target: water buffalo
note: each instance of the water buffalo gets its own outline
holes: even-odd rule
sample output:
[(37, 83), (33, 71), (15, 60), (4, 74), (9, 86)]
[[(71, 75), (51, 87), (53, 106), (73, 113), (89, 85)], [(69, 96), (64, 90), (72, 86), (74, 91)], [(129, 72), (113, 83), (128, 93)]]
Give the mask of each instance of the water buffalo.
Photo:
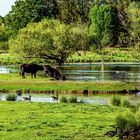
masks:
[(23, 64), (21, 65), (20, 66), (20, 76), (21, 74), (22, 78), (25, 78), (25, 73), (31, 73), (31, 77), (33, 78), (34, 76), (36, 79), (36, 72), (40, 70), (44, 70), (43, 66), (35, 64)]
[(45, 73), (49, 75), (51, 77), (57, 80), (66, 80), (66, 77), (59, 72), (58, 70), (53, 68), (49, 65), (45, 65), (44, 68)]

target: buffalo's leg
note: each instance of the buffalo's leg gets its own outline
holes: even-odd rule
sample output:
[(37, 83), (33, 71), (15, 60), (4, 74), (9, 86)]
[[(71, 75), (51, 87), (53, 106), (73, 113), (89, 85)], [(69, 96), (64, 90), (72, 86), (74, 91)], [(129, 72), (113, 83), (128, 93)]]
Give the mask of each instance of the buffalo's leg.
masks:
[(32, 77), (36, 78), (36, 73), (31, 73), (31, 77), (34, 78)]
[(23, 72), (21, 74), (23, 79), (24, 77), (25, 79), (25, 73)]

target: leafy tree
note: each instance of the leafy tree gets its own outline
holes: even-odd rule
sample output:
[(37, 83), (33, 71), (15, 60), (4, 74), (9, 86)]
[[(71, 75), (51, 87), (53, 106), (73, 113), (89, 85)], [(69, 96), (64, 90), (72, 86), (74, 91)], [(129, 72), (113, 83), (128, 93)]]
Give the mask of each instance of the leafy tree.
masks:
[(6, 29), (4, 22), (4, 18), (0, 16), (0, 50), (3, 51), (7, 51), (8, 49), (8, 42), (7, 44), (8, 38), (8, 31)]
[(133, 2), (129, 5), (128, 10), (128, 16), (131, 21), (130, 23), (130, 27), (129, 31), (131, 35), (131, 46), (133, 46), (132, 51), (132, 53), (131, 53), (134, 58), (139, 62), (140, 62), (140, 3), (138, 0), (137, 2)]
[(140, 2), (131, 2), (128, 8), (127, 14), (128, 12), (128, 18), (129, 18), (131, 22), (130, 23), (130, 29), (129, 31), (131, 35), (131, 41), (132, 45), (134, 45), (138, 42), (140, 41)]
[(112, 45), (116, 44), (118, 40), (119, 24), (119, 23), (117, 15), (117, 11), (116, 7), (112, 7), (114, 6), (108, 4), (102, 5), (95, 4), (91, 9), (90, 13), (91, 23), (89, 32), (90, 30), (90, 35), (96, 37), (99, 41), (100, 39), (101, 44), (106, 46), (107, 45)]
[(55, 16), (56, 18), (57, 11), (57, 7), (56, 9), (55, 3), (50, 3), (56, 1), (46, 0), (17, 0), (14, 6), (12, 6), (12, 10), (5, 16), (5, 22), (6, 26), (10, 27), (12, 30), (16, 30), (17, 31), (22, 28), (26, 26), (28, 23), (33, 22), (37, 22), (41, 21), (44, 17), (51, 17)]
[(27, 27), (20, 30), (17, 36), (9, 41), (10, 49), (12, 53), (15, 53), (25, 58), (40, 58), (54, 60), (60, 65), (64, 63), (67, 58), (71, 53), (75, 51), (81, 47), (79, 38), (84, 35), (86, 35), (80, 32), (82, 31), (78, 29), (70, 26), (71, 25), (66, 25), (57, 20), (50, 20), (46, 19), (38, 23), (32, 23), (27, 26)]
[(91, 37), (93, 41), (97, 46), (100, 51), (101, 49), (102, 59), (102, 65), (101, 69), (102, 73), (102, 78), (104, 78), (104, 48), (107, 46), (116, 44), (118, 40), (119, 24), (118, 22), (117, 11), (116, 7), (113, 6), (109, 4), (105, 4), (99, 3), (100, 4), (96, 4), (91, 8), (90, 13), (91, 24), (89, 28), (89, 34)]
[(88, 15), (91, 4), (91, 0), (60, 0), (62, 1), (57, 0), (58, 9), (59, 9), (58, 19), (67, 24), (75, 23), (79, 22), (77, 23), (81, 22), (84, 23), (88, 22), (89, 18), (88, 20)]
[(125, 0), (120, 0), (119, 2), (118, 0), (117, 6), (116, 4), (117, 8), (119, 21), (120, 25), (119, 38), (119, 45), (122, 46), (127, 47), (129, 45), (130, 37), (129, 29), (130, 27), (130, 21), (128, 17), (127, 10), (128, 7), (130, 2), (129, 0), (123, 1)]

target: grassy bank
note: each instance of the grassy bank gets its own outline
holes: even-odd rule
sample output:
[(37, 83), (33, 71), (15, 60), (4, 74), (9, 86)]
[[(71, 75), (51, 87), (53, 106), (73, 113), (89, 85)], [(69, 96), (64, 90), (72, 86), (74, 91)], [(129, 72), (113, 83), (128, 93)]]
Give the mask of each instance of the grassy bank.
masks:
[(18, 140), (45, 140), (45, 139), (52, 140), (58, 140), (62, 139), (73, 140), (82, 140), (86, 139), (91, 140), (117, 140), (117, 137), (110, 138), (104, 135), (108, 130), (114, 130), (115, 121), (116, 115), (126, 110), (127, 109), (122, 107), (106, 106), (97, 106), (86, 104), (64, 104), (60, 103), (58, 104), (44, 103), (10, 102), (0, 102), (0, 132), (1, 140), (7, 140), (11, 139)]
[(47, 78), (44, 77), (30, 78), (29, 74), (26, 78), (27, 79), (22, 79), (18, 74), (12, 73), (8, 73), (10, 74), (0, 74), (0, 90), (7, 91), (24, 90), (28, 90), (36, 92), (39, 91), (49, 91), (53, 90), (62, 91), (60, 90), (67, 91), (83, 90), (98, 91), (118, 91), (129, 90), (133, 90), (136, 88), (132, 85), (127, 83), (121, 82), (84, 82), (65, 81), (51, 81)]

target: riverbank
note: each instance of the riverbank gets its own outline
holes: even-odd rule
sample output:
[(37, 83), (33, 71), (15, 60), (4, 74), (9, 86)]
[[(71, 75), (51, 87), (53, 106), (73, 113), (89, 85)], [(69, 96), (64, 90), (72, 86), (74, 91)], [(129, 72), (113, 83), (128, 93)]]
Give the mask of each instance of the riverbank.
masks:
[(1, 122), (0, 129), (0, 135), (2, 139), (7, 140), (11, 139), (18, 140), (33, 139), (31, 140), (39, 139), (37, 140), (50, 139), (71, 139), (80, 140), (87, 139), (106, 140), (116, 140), (119, 138), (117, 137), (110, 138), (109, 136), (103, 135), (107, 132), (111, 130), (115, 130), (115, 126), (116, 122), (115, 121), (118, 114), (128, 110), (128, 108), (121, 107), (109, 106), (98, 105), (98, 106), (86, 104), (69, 104), (59, 103), (61, 104), (53, 103), (42, 103), (22, 102), (0, 102), (0, 118)]
[(84, 94), (105, 93), (130, 93), (135, 91), (136, 90), (136, 86), (132, 84), (126, 83), (124, 82), (114, 81), (94, 82), (83, 82), (65, 81), (51, 81), (50, 78), (40, 77), (39, 76), (36, 78), (31, 78), (29, 75), (25, 78), (27, 79), (22, 79), (18, 74), (14, 73), (8, 73), (4, 74), (0, 74), (0, 90), (3, 92), (16, 92), (17, 90), (21, 90), (24, 92), (28, 91), (27, 90), (33, 93), (54, 93), (58, 92), (65, 93), (75, 93)]

